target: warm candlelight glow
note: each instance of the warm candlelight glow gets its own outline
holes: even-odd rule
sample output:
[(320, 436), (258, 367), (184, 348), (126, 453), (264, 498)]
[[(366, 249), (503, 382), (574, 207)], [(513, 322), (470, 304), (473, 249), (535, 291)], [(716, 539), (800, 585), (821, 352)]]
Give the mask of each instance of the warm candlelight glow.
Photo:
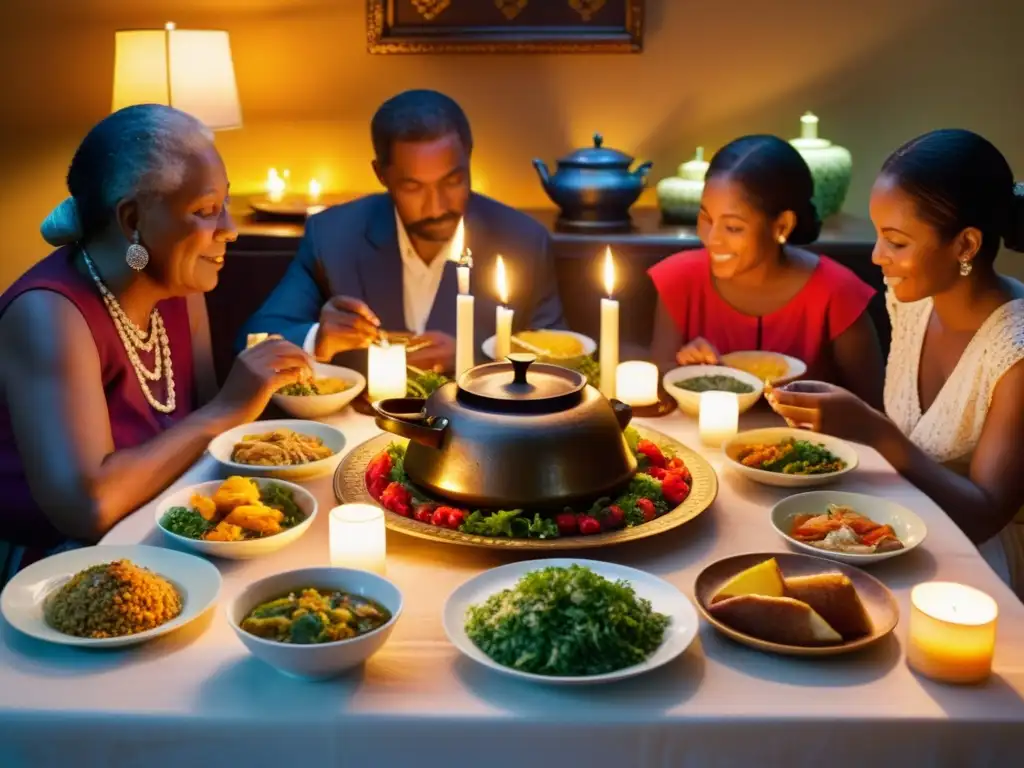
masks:
[(460, 218), (456, 229), (451, 241), (449, 251), (449, 260), (462, 263), (465, 256), (465, 237), (464, 218)]
[(330, 559), (333, 566), (344, 567), (369, 571), (383, 575), (386, 569), (386, 536), (383, 510), (374, 506), (363, 504), (349, 504), (333, 508), (329, 516), (329, 545)]
[(266, 188), (268, 199), (272, 202), (279, 202), (283, 199), (286, 188), (286, 184), (285, 177), (280, 176), (276, 168), (270, 168), (266, 182)]
[(603, 278), (606, 295), (610, 298), (613, 296), (615, 287), (615, 266), (609, 245), (606, 250), (603, 268)]
[(705, 391), (700, 394), (700, 402), (698, 423), (700, 438), (706, 445), (717, 448), (737, 434), (738, 430), (738, 398), (735, 393), (716, 391)]
[(998, 606), (990, 596), (974, 588), (950, 582), (932, 582), (916, 585), (911, 594), (912, 609), (908, 634), (907, 662), (910, 667), (920, 674), (935, 680), (950, 683), (969, 684), (982, 682), (990, 676), (994, 651)]
[(460, 265), (456, 268), (458, 292), (461, 295), (468, 295), (470, 292), (470, 267), (466, 265)]
[(315, 179), (310, 179), (308, 186), (308, 200), (311, 205), (319, 203), (322, 191), (320, 183)]
[(506, 273), (503, 257), (498, 254), (496, 262), (496, 290), (501, 304), (508, 305), (508, 289)]
[(368, 395), (371, 401), (406, 397), (407, 388), (406, 345), (382, 343), (371, 345), (368, 350), (367, 381)]
[(616, 398), (631, 406), (641, 406), (652, 405), (658, 401), (658, 369), (654, 364), (644, 361), (631, 361), (618, 364), (616, 379)]

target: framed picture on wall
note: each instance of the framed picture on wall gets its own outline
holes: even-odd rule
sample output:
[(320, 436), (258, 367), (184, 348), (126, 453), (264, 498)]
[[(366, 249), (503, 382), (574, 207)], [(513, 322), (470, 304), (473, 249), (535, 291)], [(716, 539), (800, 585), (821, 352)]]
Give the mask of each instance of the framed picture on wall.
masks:
[(374, 54), (410, 53), (565, 52), (638, 52), (642, 50), (644, 0), (367, 0), (368, 51)]

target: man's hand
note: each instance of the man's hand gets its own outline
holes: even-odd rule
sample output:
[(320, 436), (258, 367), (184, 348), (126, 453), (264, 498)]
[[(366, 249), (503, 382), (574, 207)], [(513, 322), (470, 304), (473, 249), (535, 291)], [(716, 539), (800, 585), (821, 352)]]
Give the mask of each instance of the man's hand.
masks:
[(421, 339), (431, 341), (430, 345), (410, 354), (407, 359), (408, 365), (424, 370), (430, 370), (440, 373), (450, 373), (454, 370), (455, 354), (455, 339), (450, 335), (435, 331), (428, 331), (417, 337), (417, 342)]
[(364, 302), (354, 298), (343, 296), (337, 296), (330, 299), (323, 307), (320, 314), (320, 323), (315, 342), (314, 352), (317, 359), (328, 362), (337, 354), (351, 350), (366, 348), (379, 337), (380, 320)]

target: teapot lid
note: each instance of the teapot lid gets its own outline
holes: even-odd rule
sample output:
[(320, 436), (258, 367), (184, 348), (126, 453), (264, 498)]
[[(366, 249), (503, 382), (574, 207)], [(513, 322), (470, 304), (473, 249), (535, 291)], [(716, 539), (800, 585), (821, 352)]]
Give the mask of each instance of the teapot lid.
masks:
[(568, 409), (576, 405), (587, 382), (583, 374), (554, 364), (536, 363), (536, 354), (516, 353), (508, 355), (507, 362), (494, 362), (471, 368), (459, 377), (457, 398), (461, 402), (487, 411), (509, 413), (550, 413)]
[(588, 168), (627, 169), (632, 163), (634, 158), (617, 150), (603, 147), (603, 136), (599, 133), (595, 133), (593, 137), (593, 147), (579, 149), (559, 160), (559, 166), (564, 166)]

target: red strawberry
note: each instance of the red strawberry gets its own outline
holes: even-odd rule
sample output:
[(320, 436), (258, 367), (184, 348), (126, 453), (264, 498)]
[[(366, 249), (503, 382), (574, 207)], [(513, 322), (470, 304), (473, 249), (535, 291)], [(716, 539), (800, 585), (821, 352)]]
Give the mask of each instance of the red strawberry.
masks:
[(655, 518), (657, 514), (656, 508), (653, 502), (647, 498), (642, 497), (637, 499), (636, 504), (637, 509), (642, 513), (644, 522), (649, 522)]
[(661, 480), (665, 477), (667, 473), (664, 468), (656, 467), (650, 467), (646, 469), (646, 474), (656, 479)]
[(602, 530), (615, 530), (623, 527), (625, 523), (625, 513), (621, 508), (615, 505), (611, 505), (602, 510), (601, 517)]
[(439, 506), (434, 511), (430, 521), (432, 525), (440, 527), (445, 527), (449, 518), (449, 512), (453, 510), (448, 507)]
[(457, 531), (465, 521), (466, 515), (464, 511), (459, 509), (451, 509), (448, 514), (447, 527)]
[(676, 505), (681, 504), (689, 494), (690, 487), (680, 474), (674, 473), (670, 473), (662, 480), (662, 494), (665, 500), (671, 504)]
[(367, 480), (367, 488), (371, 496), (376, 500), (380, 501), (383, 494), (390, 482), (388, 476), (387, 475), (379, 477), (375, 477)]
[(650, 440), (640, 439), (637, 445), (637, 452), (645, 456), (653, 467), (665, 467), (666, 460), (660, 448)]
[(667, 469), (671, 470), (675, 470), (684, 469), (685, 465), (680, 457), (674, 456), (668, 460)]
[(576, 515), (571, 512), (566, 512), (555, 515), (554, 520), (559, 532), (560, 536), (572, 536), (579, 533), (579, 529)]
[(385, 489), (380, 497), (380, 502), (384, 508), (395, 513), (405, 517), (409, 516), (411, 512), (411, 506), (412, 500), (409, 491), (400, 482), (391, 482)]
[(434, 511), (434, 505), (428, 503), (424, 503), (416, 506), (414, 510), (414, 518), (421, 523), (431, 524)]
[(580, 515), (578, 521), (579, 533), (583, 535), (589, 535), (599, 533), (601, 532), (601, 524), (595, 517), (588, 515)]

